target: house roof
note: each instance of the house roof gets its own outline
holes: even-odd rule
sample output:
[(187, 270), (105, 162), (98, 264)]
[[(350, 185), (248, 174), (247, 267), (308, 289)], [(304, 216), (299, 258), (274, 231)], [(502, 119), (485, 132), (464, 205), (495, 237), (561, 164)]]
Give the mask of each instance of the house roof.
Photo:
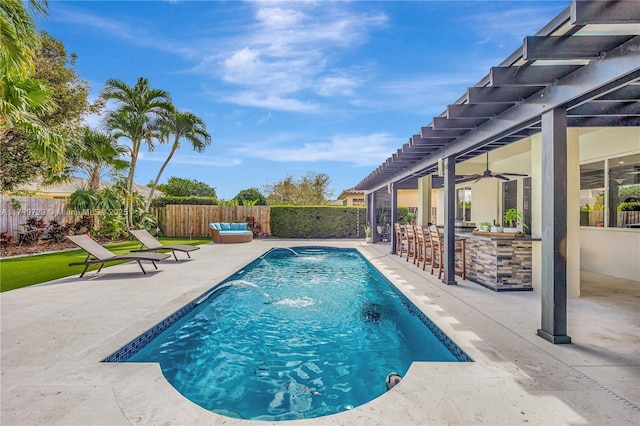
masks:
[(490, 69), (489, 73), (417, 133), (409, 137), (408, 141), (354, 188), (369, 191), (379, 189), (391, 182), (414, 182), (417, 178), (436, 171), (438, 159), (453, 156), (458, 163), (541, 132), (541, 114), (555, 108), (567, 108), (568, 127), (640, 126), (640, 13), (640, 2), (635, 0), (615, 1), (572, 1), (569, 6), (534, 35), (525, 37), (522, 46), (499, 64)]
[[(68, 181), (51, 185), (44, 185), (40, 182), (33, 182), (22, 185), (19, 189), (23, 190), (36, 192), (37, 194), (51, 196), (66, 197), (79, 189), (87, 188), (88, 179), (74, 177)], [(146, 186), (140, 185), (134, 183), (134, 190), (147, 199), (150, 193), (150, 188)], [(157, 190), (154, 193), (154, 198), (163, 196), (164, 194)], [(102, 187), (106, 183), (101, 183)]]
[(359, 190), (352, 188), (349, 189), (343, 190), (338, 197), (338, 201), (340, 199), (346, 198), (348, 196), (362, 196), (366, 195), (364, 190)]

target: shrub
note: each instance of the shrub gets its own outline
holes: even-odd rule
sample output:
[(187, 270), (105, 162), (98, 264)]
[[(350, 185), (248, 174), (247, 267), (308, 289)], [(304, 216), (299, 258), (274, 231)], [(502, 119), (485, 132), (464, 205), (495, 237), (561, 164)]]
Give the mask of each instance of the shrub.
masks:
[(163, 207), (169, 204), (198, 205), (216, 205), (219, 203), (215, 197), (183, 196), (166, 196), (164, 197), (160, 197), (153, 199), (151, 205), (154, 207)]
[(366, 209), (362, 207), (305, 206), (273, 206), (270, 210), (270, 222), (271, 234), (276, 237), (285, 238), (352, 238), (363, 237), (365, 233), (364, 229), (366, 225)]
[(11, 242), (13, 238), (11, 235), (6, 232), (0, 232), (0, 245), (9, 245)]
[(640, 211), (640, 202), (634, 201), (630, 202), (623, 202), (619, 204), (618, 205), (617, 209), (620, 211)]
[(81, 219), (77, 221), (74, 225), (69, 228), (72, 228), (75, 235), (85, 234), (93, 229), (94, 220), (93, 216), (87, 215), (83, 215)]
[(50, 241), (59, 242), (63, 240), (65, 235), (67, 235), (69, 231), (69, 226), (67, 225), (64, 226), (55, 220), (50, 220), (48, 228), (48, 234), (47, 236)]
[(398, 224), (399, 223), (410, 223), (412, 218), (410, 213), (408, 207), (398, 206), (396, 210), (396, 215)]
[(129, 234), (127, 231), (125, 221), (125, 216), (121, 214), (109, 214), (102, 217), (101, 216), (100, 227), (96, 232), (99, 237), (114, 240), (129, 238)]

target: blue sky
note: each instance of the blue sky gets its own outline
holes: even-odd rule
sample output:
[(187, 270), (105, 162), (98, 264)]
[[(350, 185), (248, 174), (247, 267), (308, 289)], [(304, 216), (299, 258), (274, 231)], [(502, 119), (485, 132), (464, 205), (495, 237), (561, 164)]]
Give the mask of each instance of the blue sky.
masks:
[[(76, 71), (91, 85), (91, 100), (97, 97), (108, 77), (120, 79), (133, 86), (138, 77), (148, 78), (152, 87), (169, 91), (178, 109), (191, 111), (205, 120), (214, 143), (199, 155), (184, 145), (165, 170), (161, 182), (172, 176), (196, 179), (215, 187), (219, 198), (230, 199), (243, 189), (274, 183), (290, 175), (297, 179), (308, 172), (325, 173), (331, 177), (334, 196), (358, 183), (431, 120), (523, 43), (524, 36), (532, 35), (568, 5), (570, 1), (352, 1), (340, 2), (318, 1), (49, 1), (49, 18), (38, 21), (38, 26), (63, 42), (69, 52), (77, 53)], [(141, 155), (136, 171), (136, 183), (145, 184), (155, 177), (169, 149), (159, 145), (154, 152)], [(97, 128), (99, 117), (88, 117), (87, 122)]]

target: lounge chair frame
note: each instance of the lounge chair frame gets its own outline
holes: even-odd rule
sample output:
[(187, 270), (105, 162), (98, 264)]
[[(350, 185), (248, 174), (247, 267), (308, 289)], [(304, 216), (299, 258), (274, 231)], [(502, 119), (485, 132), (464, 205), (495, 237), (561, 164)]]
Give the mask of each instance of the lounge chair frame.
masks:
[(121, 260), (135, 260), (144, 274), (147, 274), (141, 263), (142, 260), (150, 261), (156, 269), (158, 269), (155, 262), (166, 259), (171, 256), (169, 254), (151, 253), (141, 254), (127, 253), (129, 254), (116, 255), (86, 235), (75, 235), (66, 237), (88, 253), (87, 258), (82, 262), (75, 262), (67, 264), (70, 266), (84, 265), (85, 267), (79, 278), (82, 278), (90, 266), (96, 264), (101, 264), (96, 273), (99, 273), (107, 262)]
[(139, 229), (137, 230), (130, 230), (130, 232), (141, 244), (140, 248), (130, 251), (135, 252), (151, 252), (161, 250), (171, 250), (171, 251), (177, 263), (178, 259), (175, 252), (180, 251), (186, 253), (189, 259), (191, 258), (189, 252), (199, 250), (200, 247), (188, 245), (168, 245), (166, 246), (161, 243), (146, 230), (144, 229)]

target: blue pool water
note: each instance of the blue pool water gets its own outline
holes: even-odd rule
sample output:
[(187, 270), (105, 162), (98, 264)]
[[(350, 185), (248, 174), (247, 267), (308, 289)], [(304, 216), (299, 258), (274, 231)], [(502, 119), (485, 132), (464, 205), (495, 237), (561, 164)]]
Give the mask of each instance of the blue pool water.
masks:
[[(319, 417), (347, 410), (372, 400), (386, 391), (385, 378), (392, 371), (404, 376), (413, 361), (452, 362), (469, 360), (457, 347), (457, 358), (434, 334), (425, 322), (442, 337), (442, 333), (405, 298), (355, 250), (318, 248), (275, 249), (226, 280), (183, 310), (186, 314), (172, 324), (163, 321), (165, 330), (157, 333), (146, 332), (144, 336), (158, 335), (143, 347), (138, 339), (134, 350), (127, 348), (128, 362), (158, 362), (167, 380), (188, 399), (209, 410), (231, 417), (272, 421)], [(120, 359), (115, 353), (111, 360)]]

